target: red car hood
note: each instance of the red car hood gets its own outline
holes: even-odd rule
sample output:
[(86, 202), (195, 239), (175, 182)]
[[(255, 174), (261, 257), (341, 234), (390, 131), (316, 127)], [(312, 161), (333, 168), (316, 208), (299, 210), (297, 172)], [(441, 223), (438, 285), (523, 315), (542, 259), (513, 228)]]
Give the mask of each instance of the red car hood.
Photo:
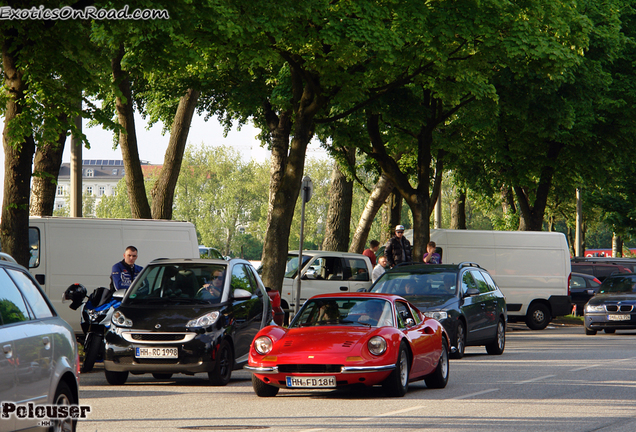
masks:
[(360, 328), (347, 326), (343, 327), (323, 326), (319, 327), (309, 327), (290, 329), (284, 337), (277, 342), (278, 352), (283, 353), (313, 352), (348, 353), (359, 342), (365, 342), (369, 334), (377, 329)]

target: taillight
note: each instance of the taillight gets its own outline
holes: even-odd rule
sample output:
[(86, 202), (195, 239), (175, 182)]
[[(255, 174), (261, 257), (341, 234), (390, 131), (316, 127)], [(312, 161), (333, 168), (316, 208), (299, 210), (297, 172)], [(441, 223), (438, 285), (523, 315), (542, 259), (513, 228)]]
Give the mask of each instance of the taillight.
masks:
[(80, 362), (79, 351), (80, 350), (76, 349), (76, 364), (75, 362), (76, 375), (79, 382), (80, 370)]
[(570, 273), (568, 277), (567, 286), (568, 287), (567, 291), (567, 295), (569, 296), (571, 295), (570, 286), (570, 285), (572, 274)]

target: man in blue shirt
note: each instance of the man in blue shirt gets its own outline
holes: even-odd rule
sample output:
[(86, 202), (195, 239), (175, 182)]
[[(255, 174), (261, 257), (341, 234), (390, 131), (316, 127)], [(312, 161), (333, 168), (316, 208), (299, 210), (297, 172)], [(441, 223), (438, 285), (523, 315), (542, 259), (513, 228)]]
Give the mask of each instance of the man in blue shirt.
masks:
[(111, 275), (111, 289), (116, 290), (129, 288), (136, 276), (141, 272), (142, 267), (134, 264), (138, 256), (138, 251), (136, 247), (132, 246), (128, 246), (125, 251), (123, 256), (123, 260), (113, 265)]

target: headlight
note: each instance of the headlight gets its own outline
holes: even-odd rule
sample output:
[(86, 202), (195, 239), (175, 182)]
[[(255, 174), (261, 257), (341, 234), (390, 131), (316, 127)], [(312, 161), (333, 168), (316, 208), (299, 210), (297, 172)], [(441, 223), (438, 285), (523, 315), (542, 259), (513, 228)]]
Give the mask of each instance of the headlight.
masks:
[(585, 307), (585, 311), (588, 312), (604, 312), (605, 310), (603, 305), (591, 305), (587, 304)]
[(259, 354), (264, 355), (269, 353), (272, 349), (273, 344), (271, 339), (269, 337), (265, 336), (261, 336), (254, 340), (254, 345), (253, 343), (254, 348)]
[(126, 318), (124, 314), (120, 311), (116, 311), (113, 315), (111, 320), (114, 325), (121, 327), (132, 327), (132, 320)]
[(379, 336), (373, 336), (368, 342), (367, 346), (370, 353), (374, 355), (378, 356), (382, 354), (386, 351), (387, 345), (386, 341), (383, 337)]
[(189, 328), (195, 327), (199, 327), (203, 328), (211, 326), (216, 323), (220, 315), (218, 311), (214, 311), (197, 318), (189, 321), (185, 326)]
[(425, 312), (424, 314), (426, 317), (435, 319), (439, 321), (440, 320), (449, 318), (447, 312), (441, 311), (432, 311), (430, 312)]

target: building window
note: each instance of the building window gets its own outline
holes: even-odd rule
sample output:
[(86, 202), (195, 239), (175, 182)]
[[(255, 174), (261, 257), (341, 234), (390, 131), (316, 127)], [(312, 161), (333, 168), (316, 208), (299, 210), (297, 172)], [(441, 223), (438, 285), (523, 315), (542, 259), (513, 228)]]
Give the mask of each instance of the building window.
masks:
[(86, 177), (93, 177), (94, 175), (94, 170), (92, 169), (86, 169)]
[(60, 185), (58, 185), (57, 188), (57, 195), (59, 196), (63, 196), (64, 194), (64, 187)]
[(119, 169), (116, 168), (112, 169), (112, 175), (115, 175), (116, 176), (118, 172), (118, 170)]
[(105, 194), (105, 187), (103, 186), (99, 186), (98, 195), (99, 196), (101, 197), (102, 196)]
[(62, 203), (57, 203), (56, 206), (57, 209), (59, 210), (63, 208), (64, 206), (64, 204)]
[(86, 189), (86, 195), (91, 196), (93, 195), (93, 187), (91, 186), (87, 186)]

